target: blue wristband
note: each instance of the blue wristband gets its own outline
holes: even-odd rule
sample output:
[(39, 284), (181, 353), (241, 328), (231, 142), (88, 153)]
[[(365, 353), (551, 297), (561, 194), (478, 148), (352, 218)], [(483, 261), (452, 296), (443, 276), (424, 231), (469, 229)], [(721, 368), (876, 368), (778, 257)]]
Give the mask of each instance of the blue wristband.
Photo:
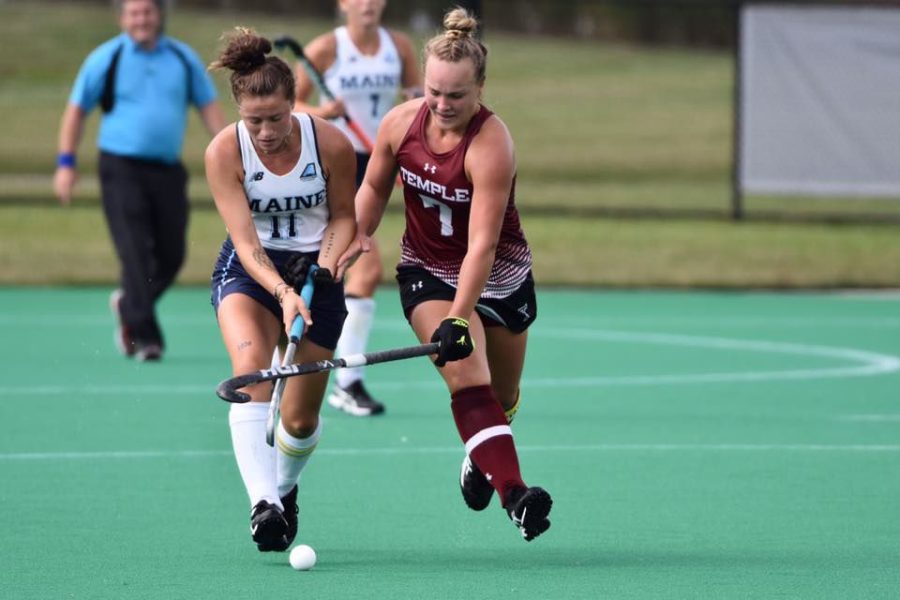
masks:
[(76, 168), (76, 158), (74, 153), (59, 153), (57, 157), (57, 167), (61, 167)]

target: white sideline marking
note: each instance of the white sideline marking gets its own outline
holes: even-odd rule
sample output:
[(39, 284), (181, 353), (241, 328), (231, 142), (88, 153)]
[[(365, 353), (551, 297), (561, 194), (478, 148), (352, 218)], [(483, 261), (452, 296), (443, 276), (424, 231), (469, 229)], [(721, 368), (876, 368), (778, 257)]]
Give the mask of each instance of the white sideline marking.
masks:
[[(618, 316), (588, 315), (568, 316), (562, 315), (542, 317), (535, 324), (535, 332), (542, 332), (548, 328), (559, 324), (574, 325), (586, 323), (613, 325), (618, 324), (638, 325), (651, 327), (670, 326), (716, 326), (739, 327), (775, 326), (779, 328), (792, 327), (869, 327), (873, 328), (900, 327), (900, 318), (883, 316), (871, 317), (844, 317), (794, 316), (786, 317), (746, 314), (716, 317), (712, 316)], [(111, 327), (112, 319), (108, 313), (75, 315), (61, 314), (35, 315), (18, 315), (8, 314), (0, 315), (0, 324), (31, 328), (58, 328), (62, 326), (95, 327)], [(211, 311), (207, 314), (183, 314), (166, 316), (166, 323), (173, 325), (207, 327), (215, 331), (215, 319)], [(384, 319), (373, 323), (373, 330), (407, 332), (414, 342), (409, 326), (405, 321)], [(889, 298), (895, 302), (898, 297), (871, 298), (879, 300)]]
[(841, 420), (863, 422), (900, 422), (900, 414), (859, 414), (857, 415), (845, 415), (839, 418)]
[[(788, 370), (703, 373), (543, 378), (524, 378), (522, 384), (526, 388), (667, 385), (705, 383), (750, 382), (860, 377), (882, 375), (900, 371), (900, 357), (850, 348), (714, 337), (577, 329), (542, 331), (541, 337), (582, 340), (676, 346), (828, 358), (857, 364), (853, 366), (844, 366)], [(50, 385), (0, 386), (0, 396), (22, 395), (67, 396), (74, 394), (85, 395), (164, 395), (168, 394), (211, 395), (216, 382), (205, 384), (159, 385)], [(377, 383), (380, 389), (440, 389), (444, 385), (438, 377), (424, 374), (421, 380), (385, 381)]]
[[(900, 445), (833, 444), (590, 444), (586, 445), (555, 445), (523, 446), (517, 447), (518, 453), (537, 452), (700, 452), (831, 452), (864, 453), (900, 453)], [(132, 451), (78, 452), (14, 453), (0, 453), (0, 461), (85, 460), (124, 459), (217, 458), (233, 456), (232, 450), (185, 450), (181, 451)], [(463, 447), (405, 447), (322, 449), (316, 451), (317, 455), (360, 457), (374, 455), (464, 454)]]

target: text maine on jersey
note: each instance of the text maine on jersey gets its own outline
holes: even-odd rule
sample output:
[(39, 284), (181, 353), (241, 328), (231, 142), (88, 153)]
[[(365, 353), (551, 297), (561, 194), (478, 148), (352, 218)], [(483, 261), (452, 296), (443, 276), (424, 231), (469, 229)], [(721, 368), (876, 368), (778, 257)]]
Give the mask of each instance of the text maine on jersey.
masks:
[(344, 76), (339, 77), (341, 90), (348, 90), (389, 87), (392, 88), (400, 86), (400, 78), (396, 76), (381, 74), (375, 75), (362, 75), (364, 76), (355, 75), (344, 77)]
[(326, 191), (322, 190), (314, 194), (303, 196), (295, 196), (279, 198), (272, 198), (266, 201), (259, 199), (250, 199), (249, 204), (250, 210), (255, 213), (285, 212), (312, 208), (320, 205), (326, 201)]

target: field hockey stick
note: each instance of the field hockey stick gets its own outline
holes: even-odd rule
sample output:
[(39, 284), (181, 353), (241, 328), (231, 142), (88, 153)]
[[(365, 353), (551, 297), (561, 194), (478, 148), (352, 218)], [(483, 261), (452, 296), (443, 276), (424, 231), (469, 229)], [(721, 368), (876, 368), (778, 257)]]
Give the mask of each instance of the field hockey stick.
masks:
[[(322, 76), (305, 54), (302, 45), (295, 39), (287, 35), (276, 38), (273, 42), (274, 47), (280, 50), (285, 48), (289, 49), (292, 53), (303, 66), (310, 78), (316, 86), (321, 94), (331, 101), (335, 101), (336, 98), (327, 85)], [(369, 153), (371, 154), (374, 147), (373, 142), (357, 122), (353, 120), (345, 111), (343, 117), (348, 126), (353, 132)]]
[(325, 372), (340, 368), (350, 368), (389, 362), (439, 353), (439, 341), (420, 345), (351, 355), (345, 357), (283, 366), (255, 372), (230, 378), (220, 383), (215, 393), (223, 400), (234, 403), (247, 403), (251, 398), (245, 393), (236, 390), (263, 382), (276, 380), (283, 381), (288, 377)]
[[(284, 379), (279, 379), (275, 383), (270, 401), (266, 425), (266, 440), (269, 445), (274, 447), (274, 440), (275, 424), (279, 413), (281, 398), (286, 383)], [(302, 317), (298, 313), (292, 324), (288, 346), (287, 344), (281, 367), (285, 367), (292, 364), (297, 347), (303, 332), (304, 324)], [(309, 308), (311, 304), (314, 289), (313, 280), (313, 275), (318, 268), (318, 265), (310, 265), (306, 280), (301, 290), (301, 297)]]

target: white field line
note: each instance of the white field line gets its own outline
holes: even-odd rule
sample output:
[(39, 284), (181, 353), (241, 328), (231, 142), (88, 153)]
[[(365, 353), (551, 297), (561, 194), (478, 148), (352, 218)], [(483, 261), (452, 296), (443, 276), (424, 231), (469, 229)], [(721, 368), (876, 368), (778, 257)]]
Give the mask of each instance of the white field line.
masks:
[[(567, 341), (603, 342), (701, 348), (718, 351), (749, 352), (823, 358), (841, 361), (851, 365), (802, 369), (674, 374), (655, 374), (623, 376), (570, 376), (543, 378), (524, 378), (522, 384), (524, 388), (670, 385), (683, 384), (741, 382), (762, 382), (782, 380), (814, 380), (832, 378), (845, 378), (883, 375), (900, 371), (900, 357), (850, 348), (729, 338), (582, 329), (558, 329), (542, 332), (540, 338), (557, 338)], [(0, 396), (40, 395), (45, 396), (73, 395), (120, 395), (209, 394), (217, 381), (204, 384), (107, 384), (0, 386)], [(440, 388), (444, 385), (437, 377), (423, 372), (420, 380), (388, 381), (379, 382), (379, 387), (386, 389)]]
[(838, 420), (844, 421), (865, 422), (895, 422), (900, 423), (900, 414), (858, 414), (856, 415), (845, 415), (838, 417)]
[[(650, 327), (686, 326), (695, 327), (707, 326), (744, 328), (749, 327), (807, 328), (812, 327), (819, 329), (835, 327), (872, 328), (882, 329), (900, 326), (900, 317), (839, 317), (795, 316), (785, 317), (761, 315), (698, 316), (609, 316), (584, 314), (568, 316), (561, 315), (538, 319), (534, 327), (534, 332), (539, 335), (556, 326), (575, 326), (581, 324), (604, 326), (628, 325)], [(112, 319), (108, 313), (93, 315), (65, 315), (61, 314), (37, 315), (0, 314), (0, 325), (30, 328), (58, 328), (62, 326), (85, 327), (111, 327)], [(215, 321), (211, 309), (209, 314), (185, 315), (168, 315), (165, 320), (169, 325), (205, 327), (215, 331)], [(373, 325), (375, 331), (410, 332), (410, 339), (415, 340), (406, 321), (385, 318), (377, 320)]]
[[(875, 453), (900, 453), (900, 444), (700, 444), (656, 444), (605, 444), (520, 446), (516, 449), (521, 453), (535, 452), (548, 453), (641, 452), (667, 453), (672, 452), (740, 452), (803, 453), (817, 452), (870, 454)], [(154, 451), (43, 452), (39, 453), (0, 453), (0, 462), (51, 461), (64, 460), (199, 459), (233, 457), (231, 450), (193, 450), (171, 451)], [(463, 455), (463, 447), (417, 447), (405, 445), (396, 447), (368, 448), (317, 449), (316, 455), (359, 458), (367, 456), (445, 454)]]
[(544, 331), (545, 336), (562, 338), (568, 341), (581, 339), (599, 342), (637, 343), (718, 350), (755, 352), (766, 354), (782, 354), (799, 356), (829, 358), (858, 364), (854, 366), (768, 371), (747, 371), (672, 375), (656, 374), (642, 376), (571, 378), (547, 378), (540, 380), (544, 385), (556, 386), (569, 384), (577, 385), (649, 385), (706, 382), (796, 380), (868, 376), (891, 373), (900, 370), (900, 357), (849, 348), (781, 342), (762, 341), (717, 337), (575, 329), (567, 330)]

